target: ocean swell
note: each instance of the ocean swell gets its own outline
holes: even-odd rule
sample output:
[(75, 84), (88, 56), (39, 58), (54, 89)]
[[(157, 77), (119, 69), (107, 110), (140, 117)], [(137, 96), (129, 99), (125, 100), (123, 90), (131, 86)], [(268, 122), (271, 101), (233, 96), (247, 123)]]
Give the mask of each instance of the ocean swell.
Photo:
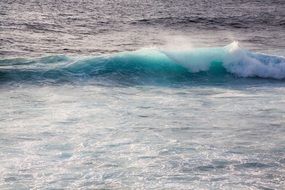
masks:
[(199, 80), (199, 78), (210, 80), (214, 78), (222, 78), (229, 75), (233, 77), (252, 77), (278, 79), (280, 80), (285, 79), (285, 58), (283, 57), (251, 52), (241, 48), (236, 41), (224, 47), (206, 48), (199, 48), (186, 51), (173, 51), (154, 49), (146, 49), (130, 52), (124, 52), (110, 55), (106, 55), (94, 57), (74, 58), (63, 56), (52, 56), (35, 59), (4, 59), (0, 60), (0, 82), (15, 81), (48, 81), (52, 82), (100, 79), (115, 81), (148, 82), (152, 81), (161, 82), (169, 81), (171, 82), (195, 80)]

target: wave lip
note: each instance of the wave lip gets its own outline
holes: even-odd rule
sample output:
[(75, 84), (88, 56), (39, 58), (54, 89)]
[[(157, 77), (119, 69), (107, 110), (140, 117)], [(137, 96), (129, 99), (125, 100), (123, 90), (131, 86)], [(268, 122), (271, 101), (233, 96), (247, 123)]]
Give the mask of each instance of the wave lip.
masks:
[(170, 51), (155, 49), (146, 49), (130, 52), (124, 52), (110, 55), (82, 58), (72, 58), (64, 56), (52, 56), (35, 59), (8, 59), (0, 60), (0, 82), (9, 81), (37, 81), (46, 80), (54, 82), (63, 81), (71, 81), (90, 79), (104, 79), (120, 82), (125, 81), (138, 82), (171, 82), (208, 80), (216, 78), (224, 78), (229, 75), (240, 77), (251, 77), (277, 79), (285, 79), (285, 58), (283, 57), (251, 52), (239, 47), (238, 42), (234, 42), (226, 46), (210, 48), (198, 48), (185, 51)]

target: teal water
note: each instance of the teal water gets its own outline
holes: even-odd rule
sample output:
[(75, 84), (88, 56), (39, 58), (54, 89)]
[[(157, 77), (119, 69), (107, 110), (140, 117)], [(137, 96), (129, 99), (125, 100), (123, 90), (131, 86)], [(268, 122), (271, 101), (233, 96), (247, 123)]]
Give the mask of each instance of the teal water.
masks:
[(49, 83), (74, 82), (85, 80), (105, 81), (108, 80), (112, 82), (119, 83), (150, 84), (154, 83), (158, 85), (162, 84), (185, 83), (191, 83), (194, 81), (198, 86), (200, 81), (202, 82), (206, 80), (211, 81), (216, 79), (220, 79), (225, 82), (239, 78), (263, 78), (281, 80), (285, 79), (285, 58), (280, 56), (267, 55), (248, 51), (239, 47), (237, 42), (224, 47), (201, 48), (179, 51), (173, 51), (154, 49), (146, 49), (130, 52), (125, 52), (114, 54), (83, 58), (75, 58), (63, 56), (54, 56), (32, 59), (6, 59), (0, 60), (0, 82), (23, 82), (27, 81), (31, 83), (36, 82), (40, 83), (45, 81)]

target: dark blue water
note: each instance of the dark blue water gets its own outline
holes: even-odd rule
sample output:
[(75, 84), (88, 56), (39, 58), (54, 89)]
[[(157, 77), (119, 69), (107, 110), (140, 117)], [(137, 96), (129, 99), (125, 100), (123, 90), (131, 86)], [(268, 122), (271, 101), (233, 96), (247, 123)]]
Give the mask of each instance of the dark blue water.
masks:
[(1, 0), (0, 6), (0, 189), (284, 189), (285, 185), (285, 49), (285, 1), (259, 1), (222, 1), (120, 0), (116, 1), (90, 0), (37, 0)]

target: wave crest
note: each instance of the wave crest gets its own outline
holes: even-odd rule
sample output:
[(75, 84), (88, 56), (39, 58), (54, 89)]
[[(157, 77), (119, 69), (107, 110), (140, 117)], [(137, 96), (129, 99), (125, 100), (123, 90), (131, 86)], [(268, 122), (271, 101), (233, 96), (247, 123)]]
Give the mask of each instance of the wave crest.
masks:
[(54, 82), (63, 81), (102, 78), (115, 81), (129, 80), (132, 81), (182, 81), (197, 80), (200, 78), (220, 78), (230, 75), (240, 77), (253, 77), (277, 79), (285, 79), (285, 58), (283, 57), (251, 52), (239, 47), (238, 42), (234, 42), (224, 47), (206, 48), (199, 48), (188, 51), (168, 51), (153, 49), (147, 49), (130, 52), (124, 52), (110, 55), (82, 58), (72, 58), (64, 56), (52, 56), (35, 59), (8, 59), (0, 60), (0, 81), (32, 81), (49, 80)]

